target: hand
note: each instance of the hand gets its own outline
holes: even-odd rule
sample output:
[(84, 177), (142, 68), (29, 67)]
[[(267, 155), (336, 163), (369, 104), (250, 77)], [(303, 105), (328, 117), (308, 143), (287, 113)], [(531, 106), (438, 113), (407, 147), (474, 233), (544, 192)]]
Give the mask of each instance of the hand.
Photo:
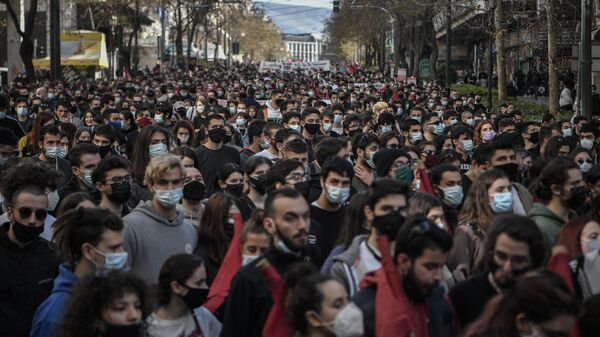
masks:
[(561, 253), (567, 254), (568, 255), (569, 253), (567, 247), (563, 245), (558, 244), (554, 246), (553, 245), (551, 252), (551, 256), (555, 256)]
[(372, 186), (371, 185), (374, 180), (374, 176), (373, 172), (362, 167), (358, 165), (356, 165), (354, 170), (357, 177), (368, 186)]

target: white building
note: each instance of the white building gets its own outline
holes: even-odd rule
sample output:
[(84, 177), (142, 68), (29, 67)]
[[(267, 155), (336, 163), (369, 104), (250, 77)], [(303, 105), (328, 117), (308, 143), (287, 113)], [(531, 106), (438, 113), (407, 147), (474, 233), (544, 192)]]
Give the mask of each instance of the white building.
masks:
[(291, 59), (305, 61), (319, 61), (323, 48), (323, 42), (318, 34), (283, 34), (283, 38), (288, 54)]

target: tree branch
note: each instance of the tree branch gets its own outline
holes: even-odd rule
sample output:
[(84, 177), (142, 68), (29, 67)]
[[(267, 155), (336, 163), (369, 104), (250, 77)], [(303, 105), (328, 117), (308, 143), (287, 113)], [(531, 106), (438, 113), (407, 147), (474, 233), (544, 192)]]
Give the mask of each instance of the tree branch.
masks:
[(26, 38), (26, 36), (22, 30), (20, 28), (19, 21), (13, 7), (9, 0), (0, 0), (0, 3), (4, 4), (6, 7), (9, 14), (10, 15), (14, 25), (17, 32), (22, 38)]

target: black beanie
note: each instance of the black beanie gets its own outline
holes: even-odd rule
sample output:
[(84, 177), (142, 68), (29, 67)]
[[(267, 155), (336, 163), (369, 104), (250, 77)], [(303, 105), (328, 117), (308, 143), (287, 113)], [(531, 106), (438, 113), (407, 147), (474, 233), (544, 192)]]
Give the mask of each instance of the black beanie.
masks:
[(374, 156), (373, 160), (375, 164), (376, 168), (377, 175), (380, 177), (385, 177), (394, 161), (399, 157), (403, 156), (411, 160), (411, 156), (406, 152), (402, 150), (398, 149), (389, 149), (385, 148), (377, 152)]

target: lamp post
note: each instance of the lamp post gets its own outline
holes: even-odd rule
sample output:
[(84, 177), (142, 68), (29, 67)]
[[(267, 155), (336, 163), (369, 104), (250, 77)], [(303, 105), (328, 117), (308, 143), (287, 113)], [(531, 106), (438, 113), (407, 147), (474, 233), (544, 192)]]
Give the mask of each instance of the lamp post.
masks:
[(493, 52), (492, 53), (493, 46), (494, 24), (494, 12), (496, 8), (496, 4), (495, 0), (489, 0), (490, 16), (490, 28), (488, 52), (488, 82), (487, 80), (488, 88), (488, 111), (491, 112), (492, 110), (492, 99), (493, 75), (492, 77), (493, 71), (493, 60), (492, 62)]
[(50, 74), (51, 80), (55, 81), (60, 80), (61, 76), (61, 62), (60, 39), (60, 4), (59, 0), (50, 0), (50, 69)]

